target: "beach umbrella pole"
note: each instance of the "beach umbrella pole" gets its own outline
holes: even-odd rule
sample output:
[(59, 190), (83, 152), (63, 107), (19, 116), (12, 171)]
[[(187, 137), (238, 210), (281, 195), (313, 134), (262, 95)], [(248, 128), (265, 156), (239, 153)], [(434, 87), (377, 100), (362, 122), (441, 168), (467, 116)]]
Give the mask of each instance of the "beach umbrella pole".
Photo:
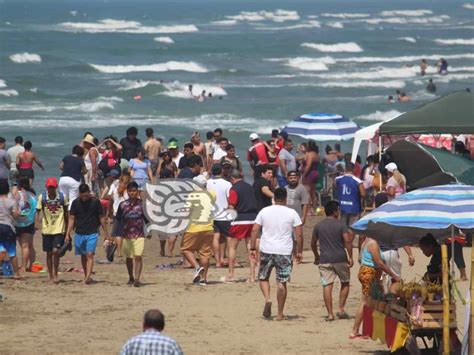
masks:
[(474, 353), (474, 298), (474, 280), (473, 276), (474, 264), (474, 247), (471, 246), (471, 261), (470, 292), (470, 311), (469, 332), (469, 347), (470, 353)]
[[(382, 137), (379, 132), (378, 142), (379, 148), (379, 162), (381, 162), (382, 156)], [(382, 175), (383, 174), (379, 173), (380, 182), (379, 191), (382, 191), (382, 184), (383, 182)]]
[(443, 355), (450, 355), (450, 344), (449, 333), (450, 327), (449, 320), (450, 322), (449, 315), (450, 298), (449, 291), (449, 283), (448, 276), (449, 278), (448, 265), (448, 251), (447, 246), (444, 242), (441, 247), (442, 259), (442, 279), (443, 301)]

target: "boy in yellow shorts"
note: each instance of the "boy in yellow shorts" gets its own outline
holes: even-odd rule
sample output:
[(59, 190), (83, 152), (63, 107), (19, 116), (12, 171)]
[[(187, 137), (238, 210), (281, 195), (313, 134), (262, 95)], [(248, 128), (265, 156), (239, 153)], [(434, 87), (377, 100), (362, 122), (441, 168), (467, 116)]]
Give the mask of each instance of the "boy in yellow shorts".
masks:
[(142, 268), (142, 257), (144, 250), (144, 237), (145, 217), (143, 209), (143, 202), (139, 197), (138, 183), (134, 182), (130, 182), (127, 186), (128, 199), (120, 203), (117, 211), (116, 218), (123, 224), (123, 236), (122, 251), (123, 255), (126, 259), (126, 265), (129, 277), (128, 286), (141, 287), (140, 279)]

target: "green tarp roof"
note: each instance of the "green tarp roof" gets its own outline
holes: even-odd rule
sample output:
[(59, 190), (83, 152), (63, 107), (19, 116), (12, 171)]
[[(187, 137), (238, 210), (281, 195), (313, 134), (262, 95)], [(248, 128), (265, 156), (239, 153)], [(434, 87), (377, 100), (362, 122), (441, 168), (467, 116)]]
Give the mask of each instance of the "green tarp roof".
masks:
[(406, 134), (474, 134), (474, 94), (466, 91), (458, 91), (417, 107), (411, 111), (407, 112), (392, 120), (384, 123), (379, 128), (379, 134), (385, 135)]

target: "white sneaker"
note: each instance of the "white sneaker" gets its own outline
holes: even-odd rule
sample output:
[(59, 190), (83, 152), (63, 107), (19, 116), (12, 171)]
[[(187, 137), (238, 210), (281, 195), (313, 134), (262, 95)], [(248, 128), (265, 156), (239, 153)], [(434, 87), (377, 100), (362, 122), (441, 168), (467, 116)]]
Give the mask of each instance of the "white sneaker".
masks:
[(195, 268), (195, 271), (193, 277), (193, 283), (199, 283), (201, 276), (201, 274), (204, 270), (205, 269), (201, 266), (199, 266)]

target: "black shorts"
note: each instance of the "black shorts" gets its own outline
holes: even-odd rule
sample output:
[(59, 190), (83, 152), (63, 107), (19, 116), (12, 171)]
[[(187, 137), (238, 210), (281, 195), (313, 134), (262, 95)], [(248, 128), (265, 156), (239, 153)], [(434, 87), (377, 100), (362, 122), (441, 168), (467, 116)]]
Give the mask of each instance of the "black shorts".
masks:
[(222, 237), (223, 236), (229, 236), (230, 234), (230, 230), (231, 222), (229, 221), (214, 221), (214, 232), (216, 233), (220, 233)]
[(43, 251), (46, 252), (52, 252), (54, 248), (55, 249), (60, 249), (64, 243), (65, 237), (63, 234), (43, 234)]
[(22, 234), (30, 234), (34, 235), (35, 233), (35, 225), (33, 224), (30, 225), (25, 227), (15, 227), (17, 235), (18, 236), (20, 236)]
[(123, 224), (121, 221), (114, 217), (113, 221), (112, 232), (112, 237), (124, 237)]
[(18, 178), (23, 177), (27, 177), (31, 179), (35, 178), (34, 177), (34, 170), (31, 168), (27, 168), (29, 169), (18, 169)]

